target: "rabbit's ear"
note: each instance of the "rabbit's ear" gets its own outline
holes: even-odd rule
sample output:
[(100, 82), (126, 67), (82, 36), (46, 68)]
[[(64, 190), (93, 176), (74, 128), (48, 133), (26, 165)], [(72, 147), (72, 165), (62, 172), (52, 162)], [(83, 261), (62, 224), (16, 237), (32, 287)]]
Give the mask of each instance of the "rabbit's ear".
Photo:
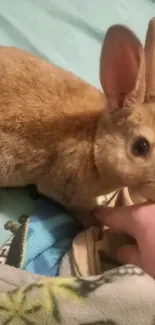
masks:
[(146, 94), (145, 99), (147, 102), (151, 101), (155, 101), (155, 18), (152, 18), (149, 23), (147, 32), (146, 36), (145, 49), (146, 70)]
[(125, 101), (128, 107), (135, 101), (143, 101), (145, 93), (145, 72), (144, 55), (144, 51), (140, 41), (128, 28), (120, 25), (115, 25), (110, 27), (106, 34), (101, 54), (100, 69), (100, 78), (103, 89), (106, 96), (110, 104), (110, 109), (123, 108)]

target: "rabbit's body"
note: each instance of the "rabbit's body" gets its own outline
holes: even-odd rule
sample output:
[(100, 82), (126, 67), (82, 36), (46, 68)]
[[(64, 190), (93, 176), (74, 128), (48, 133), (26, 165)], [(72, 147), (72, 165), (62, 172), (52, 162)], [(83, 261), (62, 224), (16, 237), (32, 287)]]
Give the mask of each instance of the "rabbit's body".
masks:
[(100, 76), (105, 95), (99, 90), (70, 73), (21, 50), (4, 47), (0, 48), (0, 186), (24, 186), (30, 184), (35, 184), (40, 192), (56, 200), (72, 211), (84, 211), (84, 216), (95, 206), (97, 197), (125, 186), (138, 190), (149, 198), (154, 197), (155, 181), (155, 48), (155, 19), (150, 22), (146, 39), (145, 50), (135, 35), (125, 27), (117, 25), (109, 29), (105, 39), (101, 57)]
[(104, 106), (105, 99), (103, 93), (70, 73), (55, 66), (51, 65), (32, 55), (17, 49), (1, 47), (0, 52), (0, 155), (0, 186), (24, 186), (28, 184), (36, 184), (38, 188), (42, 193), (52, 197), (66, 206), (72, 207), (81, 205), (87, 208), (91, 206), (93, 199), (104, 191), (104, 186), (100, 184), (99, 177), (94, 158), (94, 142), (99, 119)]

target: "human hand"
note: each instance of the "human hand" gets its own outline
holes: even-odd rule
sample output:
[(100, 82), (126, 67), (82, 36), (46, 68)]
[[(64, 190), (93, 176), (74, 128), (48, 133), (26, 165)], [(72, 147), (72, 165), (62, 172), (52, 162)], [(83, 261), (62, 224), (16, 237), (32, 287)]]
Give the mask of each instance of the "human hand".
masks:
[(102, 208), (96, 211), (96, 217), (103, 225), (108, 227), (117, 233), (125, 233), (132, 237), (136, 240), (137, 245), (127, 245), (120, 248), (116, 253), (116, 258), (120, 263), (124, 263), (133, 264), (139, 267), (153, 277), (155, 277), (155, 203), (144, 203), (137, 205), (114, 208)]

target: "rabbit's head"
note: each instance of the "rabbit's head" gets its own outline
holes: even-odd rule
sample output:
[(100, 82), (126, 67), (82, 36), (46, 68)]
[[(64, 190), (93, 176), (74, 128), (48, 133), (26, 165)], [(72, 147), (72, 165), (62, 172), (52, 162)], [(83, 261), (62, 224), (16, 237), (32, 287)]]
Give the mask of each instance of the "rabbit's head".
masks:
[[(101, 116), (96, 138), (95, 155), (97, 167), (101, 178), (106, 179), (109, 184), (109, 191), (112, 187), (125, 186), (132, 187), (138, 190), (149, 199), (155, 199), (155, 17), (149, 23), (144, 49), (139, 39), (126, 27), (119, 25), (113, 25), (107, 32), (102, 50), (100, 68), (100, 79), (107, 101)], [(105, 170), (109, 170), (109, 174), (105, 175)]]

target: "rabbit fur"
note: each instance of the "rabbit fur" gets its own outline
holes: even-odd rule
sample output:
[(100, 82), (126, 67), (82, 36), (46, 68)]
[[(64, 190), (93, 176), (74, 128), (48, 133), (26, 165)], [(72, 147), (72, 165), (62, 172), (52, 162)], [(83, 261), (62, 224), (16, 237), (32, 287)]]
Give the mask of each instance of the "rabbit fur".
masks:
[[(5, 47), (0, 47), (0, 187), (18, 187), (35, 184), (39, 192), (53, 198), (75, 214), (79, 213), (83, 222), (86, 214), (96, 206), (96, 197), (127, 186), (135, 189), (150, 199), (154, 199), (155, 185), (155, 21), (153, 17), (149, 24), (144, 48), (134, 33), (125, 26), (115, 25), (109, 28), (106, 34), (101, 53), (100, 68), (100, 79), (104, 92), (96, 88), (70, 72), (46, 62), (38, 57), (20, 49)], [(146, 139), (149, 149), (147, 154), (137, 155), (133, 150), (133, 144), (141, 138)]]

